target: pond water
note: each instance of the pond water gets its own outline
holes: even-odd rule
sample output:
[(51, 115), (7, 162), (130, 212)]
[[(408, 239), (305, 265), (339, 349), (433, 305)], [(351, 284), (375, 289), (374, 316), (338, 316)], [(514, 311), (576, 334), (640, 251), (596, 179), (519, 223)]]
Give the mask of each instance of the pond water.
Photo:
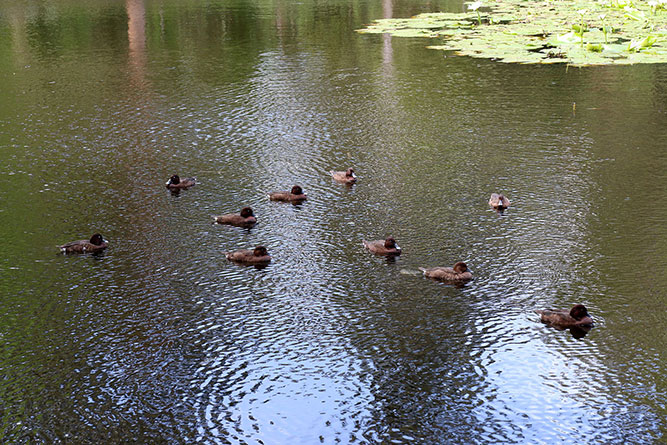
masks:
[[(429, 41), (364, 35), (353, 32), (376, 18), (464, 9), (460, 1), (306, 1), (47, 0), (0, 3), (0, 431), (4, 443), (143, 443), (654, 443), (667, 441), (667, 209), (667, 65), (574, 69), (561, 66), (506, 65), (425, 49)], [(542, 325), (534, 309), (569, 306), (585, 303), (597, 325), (583, 338)], [(424, 279), (418, 267), (447, 266), (465, 260), (476, 278), (459, 287)], [(227, 263), (224, 251), (265, 244), (274, 259), (264, 270)], [(101, 255), (62, 256), (56, 246), (100, 231), (111, 244)], [(251, 230), (211, 224), (212, 215), (235, 212), (249, 204), (259, 221)], [(393, 261), (367, 253), (360, 241), (394, 235), (404, 252)], [(309, 197), (301, 206), (270, 202), (265, 194), (300, 184)], [(163, 185), (172, 174), (197, 177), (197, 186), (173, 195)], [(352, 188), (333, 182), (327, 172), (353, 166), (360, 180)], [(492, 191), (506, 193), (513, 205), (500, 216), (486, 204)]]

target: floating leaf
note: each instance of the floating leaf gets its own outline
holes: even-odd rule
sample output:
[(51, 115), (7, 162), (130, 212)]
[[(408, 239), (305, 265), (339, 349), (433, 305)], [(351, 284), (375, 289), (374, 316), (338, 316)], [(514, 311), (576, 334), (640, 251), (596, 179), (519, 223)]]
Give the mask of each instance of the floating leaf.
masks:
[(580, 37), (573, 31), (563, 35), (558, 35), (556, 38), (556, 44), (563, 43), (573, 43), (578, 42), (580, 41)]
[(624, 9), (625, 13), (624, 17), (632, 19), (632, 20), (641, 21), (645, 20), (645, 15), (643, 12), (631, 7), (626, 6)]
[(646, 48), (650, 48), (656, 42), (656, 38), (650, 35), (645, 38), (640, 40), (632, 40), (628, 46), (628, 51), (640, 51)]

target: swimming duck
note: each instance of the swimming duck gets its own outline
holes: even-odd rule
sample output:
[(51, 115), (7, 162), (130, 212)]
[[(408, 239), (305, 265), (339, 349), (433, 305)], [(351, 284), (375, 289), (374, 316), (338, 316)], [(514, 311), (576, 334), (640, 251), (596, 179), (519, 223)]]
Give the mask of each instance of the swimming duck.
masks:
[(62, 253), (68, 254), (71, 253), (90, 253), (99, 252), (107, 248), (109, 242), (103, 238), (99, 233), (97, 233), (91, 236), (90, 240), (79, 240), (67, 243), (59, 247)]
[(172, 175), (170, 179), (167, 181), (166, 186), (167, 188), (172, 190), (181, 189), (185, 189), (195, 185), (196, 179), (194, 178), (186, 178), (182, 179), (177, 175)]
[(349, 168), (345, 171), (330, 171), (331, 175), (335, 181), (346, 184), (352, 184), (356, 182), (357, 178), (354, 172), (353, 168)]
[(454, 264), (453, 268), (448, 267), (420, 268), (426, 277), (448, 282), (465, 282), (473, 279), (472, 274), (468, 269), (465, 263), (460, 261)]
[(290, 192), (284, 191), (276, 192), (272, 192), (268, 195), (270, 200), (275, 201), (290, 202), (295, 203), (299, 203), (307, 200), (307, 195), (303, 191), (301, 187), (297, 185), (294, 185)]
[(239, 263), (251, 265), (268, 264), (271, 260), (271, 259), (265, 246), (256, 246), (253, 250), (247, 249), (242, 249), (231, 252), (226, 252), (225, 255), (228, 260)]
[(219, 224), (224, 224), (233, 226), (250, 228), (256, 224), (256, 218), (251, 208), (249, 207), (245, 207), (241, 209), (240, 214), (227, 214), (218, 216), (214, 216), (215, 222)]
[(581, 328), (593, 326), (593, 320), (588, 313), (586, 307), (582, 304), (575, 304), (570, 310), (564, 309), (555, 310), (557, 309), (534, 310), (536, 313), (540, 315), (541, 321), (545, 323), (560, 329), (566, 329), (574, 327)]
[(380, 255), (401, 255), (401, 249), (393, 237), (389, 236), (384, 240), (380, 240), (370, 241), (362, 240), (363, 245), (366, 249), (375, 254)]
[(510, 200), (502, 194), (492, 193), (489, 201), (489, 205), (494, 209), (502, 211), (510, 206)]

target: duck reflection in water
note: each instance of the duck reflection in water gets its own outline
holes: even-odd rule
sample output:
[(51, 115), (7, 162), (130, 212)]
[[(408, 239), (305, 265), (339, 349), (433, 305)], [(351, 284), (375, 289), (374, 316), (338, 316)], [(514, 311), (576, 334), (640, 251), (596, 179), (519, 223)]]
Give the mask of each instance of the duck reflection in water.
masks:
[(586, 307), (582, 304), (576, 304), (570, 310), (564, 309), (554, 309), (536, 310), (535, 312), (540, 315), (540, 320), (544, 323), (556, 329), (561, 331), (569, 329), (573, 337), (578, 339), (584, 337), (591, 329), (594, 325), (593, 319), (588, 313)]
[(573, 327), (569, 329), (571, 334), (575, 339), (579, 339), (585, 337), (592, 328), (592, 326), (587, 326), (589, 327)]

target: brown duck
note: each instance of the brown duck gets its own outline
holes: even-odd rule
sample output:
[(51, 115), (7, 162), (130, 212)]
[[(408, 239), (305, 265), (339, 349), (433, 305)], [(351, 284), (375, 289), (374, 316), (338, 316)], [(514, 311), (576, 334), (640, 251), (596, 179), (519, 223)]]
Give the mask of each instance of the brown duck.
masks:
[(345, 171), (330, 171), (331, 175), (335, 181), (346, 184), (352, 184), (356, 182), (357, 178), (354, 172), (353, 168), (349, 168)]
[(197, 179), (193, 178), (186, 178), (182, 179), (177, 175), (172, 175), (170, 179), (167, 181), (166, 186), (167, 188), (172, 190), (185, 189), (195, 185)]
[(402, 251), (400, 247), (392, 236), (388, 236), (385, 240), (380, 240), (370, 241), (362, 240), (363, 245), (366, 249), (375, 254), (380, 255), (400, 255)]
[(472, 273), (468, 270), (467, 265), (463, 262), (458, 262), (454, 264), (453, 268), (447, 267), (419, 268), (424, 274), (426, 277), (442, 281), (463, 283), (472, 279)]
[(253, 250), (247, 249), (242, 249), (231, 252), (226, 252), (225, 255), (228, 260), (238, 263), (252, 265), (268, 264), (271, 260), (271, 259), (265, 246), (256, 246)]
[(230, 225), (238, 227), (243, 227), (247, 228), (251, 227), (255, 225), (257, 220), (251, 208), (249, 207), (245, 207), (237, 214), (227, 214), (218, 216), (214, 216), (215, 222), (219, 224)]
[(570, 310), (566, 309), (555, 309), (535, 310), (536, 313), (539, 314), (542, 322), (560, 329), (566, 329), (574, 327), (578, 327), (580, 328), (593, 326), (593, 319), (588, 313), (586, 307), (582, 304), (575, 304)]
[(307, 200), (307, 195), (303, 191), (301, 187), (295, 184), (289, 192), (285, 191), (273, 192), (269, 193), (269, 199), (272, 201), (279, 201), (284, 202), (299, 203)]
[(493, 208), (497, 210), (503, 210), (509, 207), (511, 203), (509, 199), (502, 194), (492, 193), (489, 201), (489, 205)]
[(89, 253), (100, 252), (108, 247), (108, 242), (99, 233), (95, 233), (89, 240), (79, 240), (67, 243), (59, 247), (63, 253), (67, 254), (74, 253)]

